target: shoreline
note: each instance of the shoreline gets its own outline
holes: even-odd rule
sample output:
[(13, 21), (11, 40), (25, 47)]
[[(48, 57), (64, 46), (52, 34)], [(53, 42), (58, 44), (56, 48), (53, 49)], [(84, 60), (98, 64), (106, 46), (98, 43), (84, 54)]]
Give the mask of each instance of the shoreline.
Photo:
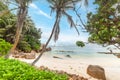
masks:
[[(74, 74), (82, 76), (86, 78), (88, 78), (88, 80), (97, 80), (97, 79), (90, 77), (86, 72), (88, 65), (98, 65), (104, 68), (105, 70), (105, 72), (107, 80), (119, 80), (120, 78), (118, 74), (120, 74), (120, 59), (114, 58), (116, 57), (110, 58), (106, 57), (108, 58), (101, 57), (99, 58), (93, 57), (95, 58), (76, 58), (73, 56), (71, 56), (71, 58), (66, 57), (65, 55), (59, 54), (52, 54), (52, 55), (47, 52), (48, 53), (44, 53), (42, 57), (41, 56), (40, 60), (34, 65), (38, 67), (42, 66), (47, 67), (52, 70), (64, 71), (65, 72), (72, 74)], [(28, 59), (18, 58), (18, 60), (23, 61), (28, 63), (32, 63), (33, 59)], [(52, 57), (55, 56), (62, 58), (62, 59)]]

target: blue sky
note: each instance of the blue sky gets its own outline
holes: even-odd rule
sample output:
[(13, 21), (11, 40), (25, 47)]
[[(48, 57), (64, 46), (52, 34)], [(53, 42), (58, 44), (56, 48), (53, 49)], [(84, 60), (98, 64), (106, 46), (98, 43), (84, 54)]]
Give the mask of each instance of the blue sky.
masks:
[[(29, 9), (29, 17), (30, 15), (35, 24), (37, 28), (41, 28), (42, 32), (42, 36), (41, 41), (43, 43), (45, 43), (49, 37), (50, 34), (55, 21), (55, 13), (53, 13), (50, 17), (50, 11), (49, 4), (45, 1), (47, 0), (43, 0), (39, 1), (40, 0), (36, 1), (30, 4)], [(78, 28), (80, 32), (80, 35), (78, 35), (74, 28), (70, 28), (69, 24), (67, 23), (67, 19), (64, 17), (62, 17), (60, 25), (60, 33), (58, 41), (56, 43), (52, 40), (54, 39), (52, 39), (50, 44), (59, 44), (64, 43), (62, 44), (67, 43), (74, 43), (74, 45), (76, 41), (81, 40), (85, 42), (87, 42), (88, 34), (89, 33), (85, 33), (81, 32), (83, 31), (79, 26)], [(86, 22), (87, 18), (86, 17), (87, 12), (91, 12), (89, 11), (95, 12), (95, 8), (96, 6), (92, 4), (94, 0), (90, 0), (87, 9), (85, 7), (81, 7), (80, 12), (82, 20)], [(70, 11), (67, 12), (72, 15), (75, 22), (76, 18), (74, 14), (74, 12)]]

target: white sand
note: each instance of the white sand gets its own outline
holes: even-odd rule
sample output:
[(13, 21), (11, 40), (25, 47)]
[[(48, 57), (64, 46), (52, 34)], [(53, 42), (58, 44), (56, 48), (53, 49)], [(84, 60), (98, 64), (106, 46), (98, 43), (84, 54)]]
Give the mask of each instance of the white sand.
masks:
[[(59, 55), (53, 54), (52, 55), (48, 53), (45, 53), (37, 63), (35, 64), (37, 67), (44, 66), (54, 70), (62, 70), (69, 73), (76, 74), (77, 74), (84, 77), (89, 78), (89, 80), (98, 80), (93, 78), (92, 78), (88, 75), (86, 74), (86, 70), (88, 66), (88, 65), (92, 64), (93, 65), (98, 65), (102, 66), (105, 70), (105, 73), (107, 80), (120, 80), (120, 58), (116, 58), (115, 56), (111, 55), (113, 58), (106, 57), (105, 59), (105, 57), (101, 58), (103, 57), (97, 58), (96, 57), (90, 58), (77, 58), (74, 56), (70, 56), (73, 58), (68, 58), (63, 55)], [(19, 60), (24, 61), (30, 63), (34, 60), (19, 59)], [(53, 58), (53, 55), (56, 56), (60, 57), (63, 59)]]

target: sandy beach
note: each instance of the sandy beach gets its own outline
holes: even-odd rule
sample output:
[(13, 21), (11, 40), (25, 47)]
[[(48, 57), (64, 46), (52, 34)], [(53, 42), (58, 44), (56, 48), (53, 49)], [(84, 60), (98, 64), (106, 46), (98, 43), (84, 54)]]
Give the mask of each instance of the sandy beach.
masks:
[[(98, 65), (104, 68), (105, 69), (105, 73), (107, 80), (120, 80), (120, 75), (119, 77), (120, 71), (120, 59), (115, 57), (116, 56), (110, 55), (111, 56), (114, 58), (105, 57), (95, 58), (97, 57), (89, 58), (79, 58), (77, 57), (76, 59), (76, 56), (71, 56), (71, 58), (67, 57), (64, 55), (56, 54), (52, 54), (52, 55), (48, 53), (44, 53), (44, 54), (41, 58), (41, 59), (34, 65), (38, 67), (43, 66), (50, 68), (48, 69), (64, 71), (68, 73), (75, 74), (88, 78), (90, 80), (98, 80), (91, 77), (87, 74), (86, 75), (86, 70), (88, 66), (88, 65), (92, 64), (93, 65)], [(27, 59), (17, 58), (20, 60), (25, 62), (30, 63), (34, 60), (32, 59)], [(53, 56), (56, 56), (61, 58), (62, 59), (57, 58), (53, 58)]]

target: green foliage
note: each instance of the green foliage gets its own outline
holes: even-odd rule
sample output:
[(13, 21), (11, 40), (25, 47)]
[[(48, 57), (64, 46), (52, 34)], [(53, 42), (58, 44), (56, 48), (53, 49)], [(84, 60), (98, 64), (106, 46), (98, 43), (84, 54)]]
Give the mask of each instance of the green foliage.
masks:
[(30, 44), (29, 44), (25, 41), (21, 41), (19, 42), (17, 47), (21, 50), (25, 52), (31, 52), (31, 48)]
[[(31, 50), (32, 49), (36, 51), (38, 51), (40, 48), (40, 40), (39, 40), (41, 37), (41, 30), (34, 27), (36, 26), (34, 24), (30, 17), (27, 16), (26, 21), (25, 19), (24, 25), (21, 36), (19, 42), (18, 46), (16, 47), (19, 49), (25, 52), (30, 52)], [(11, 43), (12, 45), (14, 42), (14, 41), (16, 30), (16, 22), (17, 16), (11, 13), (8, 13), (7, 15), (0, 17), (0, 38), (4, 39), (6, 41)], [(0, 1), (0, 4), (1, 8), (0, 6), (0, 11), (4, 10), (8, 10), (8, 6), (4, 4)]]
[(0, 58), (0, 80), (67, 80), (68, 78), (68, 76), (63, 74), (56, 74), (56, 73), (44, 70), (45, 71), (41, 70), (38, 70), (35, 68), (25, 63), (15, 60), (6, 59)]
[(39, 39), (41, 38), (41, 29), (40, 29), (35, 28), (35, 26), (33, 22), (30, 17), (27, 17), (24, 28), (23, 29), (22, 36), (20, 40), (20, 41), (24, 41), (28, 43), (29, 44), (31, 49), (37, 51), (40, 49), (41, 44)]
[(32, 50), (38, 51), (40, 48), (41, 44), (39, 40), (35, 38), (33, 38), (35, 37), (28, 34), (24, 37), (24, 41), (28, 42)]
[(8, 53), (8, 52), (12, 46), (11, 44), (2, 39), (0, 39), (0, 55), (4, 55)]
[[(15, 33), (16, 28), (15, 27), (16, 16), (13, 14), (9, 12), (8, 14), (5, 14), (5, 16), (1, 16), (0, 19), (0, 38), (4, 39), (8, 42), (13, 43), (13, 41)], [(8, 10), (8, 6), (4, 4), (1, 2), (0, 1), (0, 6), (3, 6), (1, 7), (0, 8), (0, 14), (1, 12), (1, 11), (6, 10)]]
[(76, 45), (80, 47), (84, 47), (85, 46), (84, 42), (80, 41), (78, 41), (77, 40)]
[(112, 6), (117, 3), (117, 0), (95, 0), (94, 4), (96, 4), (100, 7), (96, 8), (96, 13), (88, 13), (87, 17), (88, 17), (87, 27), (86, 28), (89, 33), (90, 33), (89, 42), (101, 44), (106, 45), (112, 45), (116, 44), (120, 45), (120, 16), (116, 16), (116, 14), (115, 14), (117, 10), (117, 9)]

